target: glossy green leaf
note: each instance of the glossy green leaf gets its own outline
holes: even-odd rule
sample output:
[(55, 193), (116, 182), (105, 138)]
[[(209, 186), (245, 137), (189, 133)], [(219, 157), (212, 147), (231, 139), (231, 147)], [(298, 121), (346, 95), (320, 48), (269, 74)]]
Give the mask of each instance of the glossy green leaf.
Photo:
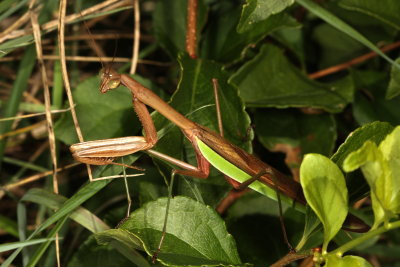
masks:
[[(274, 151), (279, 151), (279, 145), (287, 145), (297, 153), (300, 159), (304, 154), (311, 153), (317, 153), (327, 155), (331, 155), (336, 139), (336, 125), (332, 115), (328, 114), (305, 114), (297, 110), (286, 109), (282, 110), (274, 109), (257, 109), (254, 113), (254, 117), (255, 125), (261, 125), (264, 127), (256, 127), (255, 132), (260, 142), (268, 149)], [(289, 166), (292, 168), (296, 168), (296, 166)]]
[[(391, 76), (388, 88), (386, 93), (386, 97), (387, 99), (391, 99), (399, 95), (400, 93), (400, 70), (394, 66), (392, 66), (391, 72)], [(396, 62), (400, 63), (400, 59), (399, 57), (396, 61)]]
[(294, 19), (287, 14), (283, 12), (273, 15), (266, 19), (250, 25), (251, 29), (241, 33), (236, 32), (240, 16), (240, 6), (231, 1), (222, 1), (216, 5), (220, 5), (221, 7), (215, 10), (210, 10), (209, 19), (209, 26), (204, 34), (204, 40), (201, 46), (202, 57), (210, 58), (218, 61), (227, 62), (231, 62), (243, 57), (245, 50), (262, 40), (268, 35), (277, 30), (282, 29), (286, 29), (299, 28), (301, 25)]
[(336, 255), (328, 255), (326, 258), (326, 262), (324, 266), (327, 267), (372, 267), (372, 266), (368, 261), (361, 257), (357, 256), (351, 256), (351, 255), (343, 257), (343, 258)]
[(348, 77), (338, 81), (334, 84), (322, 84), (309, 79), (290, 63), (284, 56), (281, 49), (271, 45), (264, 45), (258, 55), (252, 60), (247, 63), (231, 77), (231, 82), (238, 85), (241, 95), (248, 106), (259, 107), (276, 107), (280, 108), (295, 107), (308, 107), (324, 109), (329, 112), (340, 112), (353, 98), (354, 89), (352, 80)]
[(348, 155), (352, 152), (358, 149), (368, 140), (372, 141), (378, 145), (393, 129), (393, 126), (385, 122), (381, 122), (377, 121), (363, 126), (356, 129), (356, 130), (349, 134), (345, 141), (341, 144), (337, 151), (330, 159), (335, 162), (339, 167), (342, 167), (343, 162)]
[(391, 218), (396, 217), (396, 214), (400, 212), (400, 183), (398, 182), (399, 172), (399, 158), (400, 152), (399, 148), (400, 138), (400, 127), (396, 127), (380, 144), (379, 147), (374, 143), (370, 141), (365, 142), (363, 146), (349, 155), (344, 162), (343, 166), (346, 171), (352, 171), (360, 167), (371, 189), (372, 205), (375, 217), (374, 228), (378, 227), (383, 222), (388, 222)]
[(362, 0), (341, 0), (339, 3), (341, 7), (351, 10), (358, 11), (378, 19), (390, 25), (400, 31), (400, 19), (398, 15), (400, 12), (400, 2), (396, 0), (383, 0), (385, 1), (377, 0), (370, 0), (366, 1)]
[[(173, 266), (186, 265), (196, 266), (203, 265), (217, 265), (221, 264), (230, 265), (236, 265), (240, 264), (240, 259), (237, 253), (235, 243), (232, 237), (226, 230), (225, 223), (213, 209), (191, 199), (183, 197), (176, 197), (171, 200), (165, 239), (157, 260), (167, 265), (175, 265)], [(130, 218), (125, 221), (121, 224), (120, 228), (128, 231), (139, 237), (143, 242), (147, 253), (151, 256), (155, 252), (161, 237), (164, 220), (167, 198), (162, 198), (156, 201), (148, 203), (131, 214)]]
[(335, 163), (324, 156), (317, 154), (306, 154), (300, 168), (300, 181), (303, 188), (306, 199), (308, 203), (321, 221), (324, 227), (324, 238), (323, 251), (325, 251), (330, 240), (335, 236), (342, 226), (348, 212), (348, 198), (346, 184), (342, 173)]
[(279, 13), (287, 7), (292, 5), (294, 2), (294, 0), (247, 0), (246, 4), (243, 5), (243, 8), (241, 18), (237, 27), (238, 32), (241, 33), (245, 32), (247, 30), (252, 28), (252, 24), (255, 24), (265, 20), (272, 15)]

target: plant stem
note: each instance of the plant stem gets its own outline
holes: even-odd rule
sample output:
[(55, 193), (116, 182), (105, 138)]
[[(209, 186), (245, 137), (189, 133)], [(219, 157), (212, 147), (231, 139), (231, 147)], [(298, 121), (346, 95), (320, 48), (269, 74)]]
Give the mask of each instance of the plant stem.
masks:
[(396, 228), (400, 228), (400, 221), (397, 221), (392, 223), (388, 223), (388, 224), (371, 231), (370, 231), (355, 239), (336, 249), (329, 253), (329, 254), (333, 254), (342, 255), (347, 251), (363, 243), (369, 239), (375, 236), (388, 231)]

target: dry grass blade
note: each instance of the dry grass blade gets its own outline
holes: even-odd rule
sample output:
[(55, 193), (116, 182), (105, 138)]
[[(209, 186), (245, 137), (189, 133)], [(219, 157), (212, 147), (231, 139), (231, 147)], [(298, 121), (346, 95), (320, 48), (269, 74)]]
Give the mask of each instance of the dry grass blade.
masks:
[[(117, 8), (115, 7), (120, 7), (130, 5), (131, 1), (127, 0), (122, 1), (118, 0), (109, 0), (86, 9), (81, 12), (84, 16), (95, 13), (95, 12), (111, 10)], [(1, 43), (9, 39), (13, 39), (28, 35), (32, 33), (32, 29), (13, 31), (6, 35), (0, 38), (0, 43)], [(59, 19), (57, 19), (46, 23), (41, 26), (41, 29), (46, 33), (53, 31), (57, 28)], [(71, 23), (77, 20), (82, 18), (80, 14), (73, 14), (64, 18), (64, 23)]]
[[(11, 120), (22, 119), (34, 117), (45, 115), (46, 115), (46, 112), (44, 112), (40, 113), (28, 114), (19, 116), (3, 118), (0, 119), (0, 122), (5, 121)], [(51, 110), (50, 113), (52, 114), (63, 113), (68, 111), (72, 108), (66, 108), (68, 109), (55, 110)]]
[[(56, 144), (53, 124), (51, 112), (51, 106), (50, 93), (45, 65), (44, 63), (42, 50), (41, 39), (40, 27), (38, 21), (38, 15), (33, 9), (34, 3), (35, 5), (35, 0), (32, 0), (29, 7), (31, 23), (34, 37), (37, 56), (38, 61), (42, 77), (42, 81), (44, 88), (45, 110), (47, 125), (47, 129), (53, 168), (52, 177), (53, 175), (53, 189), (54, 193), (59, 194), (57, 175), (57, 165)], [(56, 255), (57, 261), (57, 265), (61, 266), (60, 258), (59, 237), (57, 232), (55, 237)]]
[[(8, 184), (0, 188), (0, 200), (3, 196), (5, 191), (11, 191), (23, 185), (25, 185), (41, 179), (53, 173), (53, 170), (50, 171), (48, 171), (41, 173), (40, 173), (21, 179), (18, 181), (14, 183)], [(82, 163), (73, 163), (59, 168), (55, 171), (60, 172), (76, 166), (80, 165)]]
[(140, 31), (140, 13), (139, 0), (134, 0), (134, 41), (132, 57), (132, 62), (130, 72), (130, 74), (134, 74), (136, 71), (138, 62), (139, 52)]
[[(83, 137), (74, 106), (75, 106), (72, 94), (67, 70), (66, 61), (65, 56), (66, 58), (65, 49), (65, 20), (66, 8), (67, 0), (61, 0), (60, 2), (58, 19), (59, 17), (58, 26), (59, 32), (58, 34), (59, 50), (61, 66), (62, 73), (64, 84), (68, 99), (71, 109), (71, 113), (75, 127), (78, 138), (80, 142), (84, 142)], [(92, 175), (91, 170), (89, 165), (86, 165), (88, 173), (90, 180), (92, 180)]]

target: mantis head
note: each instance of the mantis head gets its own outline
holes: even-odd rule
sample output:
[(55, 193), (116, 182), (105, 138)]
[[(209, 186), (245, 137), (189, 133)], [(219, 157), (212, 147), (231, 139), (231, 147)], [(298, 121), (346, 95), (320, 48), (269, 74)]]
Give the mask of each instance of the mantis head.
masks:
[(101, 79), (100, 90), (101, 93), (105, 93), (109, 91), (110, 90), (117, 88), (120, 84), (120, 74), (118, 73), (110, 67), (106, 67), (102, 69), (101, 68), (100, 75)]

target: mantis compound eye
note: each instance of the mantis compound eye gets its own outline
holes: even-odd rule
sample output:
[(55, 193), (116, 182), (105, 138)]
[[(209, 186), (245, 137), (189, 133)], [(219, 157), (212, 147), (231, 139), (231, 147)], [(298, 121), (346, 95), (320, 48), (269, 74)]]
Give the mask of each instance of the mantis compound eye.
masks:
[(109, 68), (103, 68), (100, 72), (101, 81), (100, 90), (102, 93), (106, 93), (109, 89), (110, 90), (117, 88), (120, 84), (120, 74)]
[(108, 81), (107, 84), (107, 85), (109, 89), (113, 89), (117, 88), (120, 84), (120, 80), (118, 79), (112, 79)]

